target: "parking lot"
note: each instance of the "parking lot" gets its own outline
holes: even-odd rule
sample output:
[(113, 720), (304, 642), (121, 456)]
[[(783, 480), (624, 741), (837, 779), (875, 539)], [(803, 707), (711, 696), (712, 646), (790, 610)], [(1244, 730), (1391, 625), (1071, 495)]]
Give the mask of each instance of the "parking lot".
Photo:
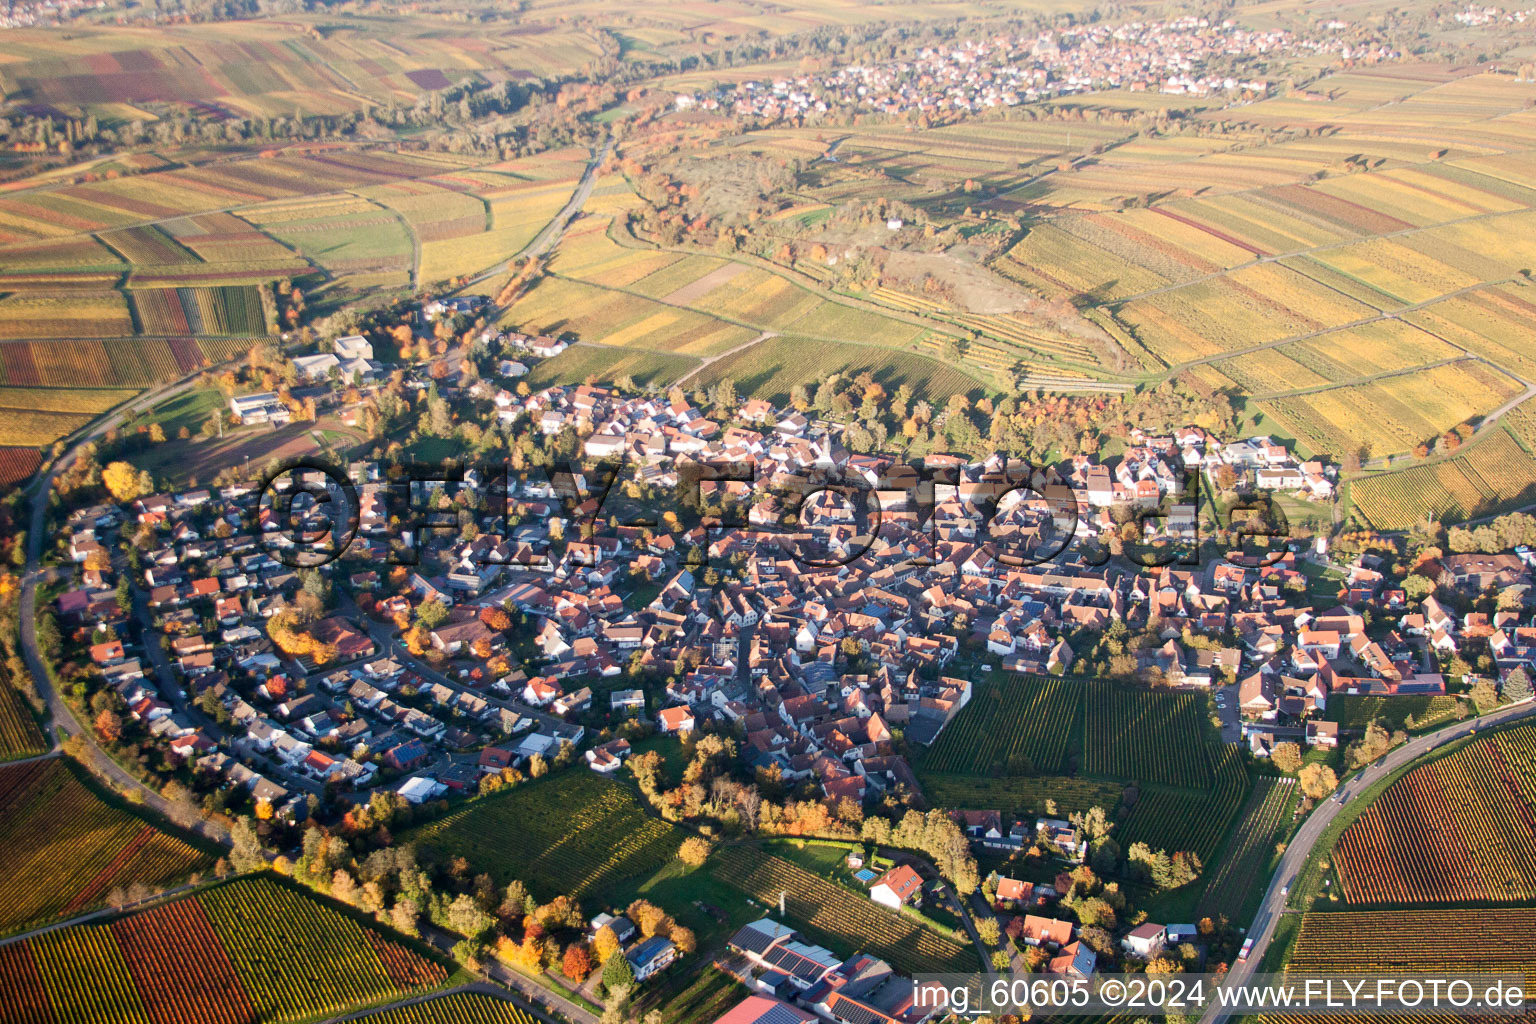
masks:
[(1238, 710), (1238, 687), (1236, 683), (1214, 689), (1213, 696), (1216, 706), (1216, 712), (1222, 723), (1221, 735), (1224, 742), (1236, 743), (1241, 741), (1241, 726)]

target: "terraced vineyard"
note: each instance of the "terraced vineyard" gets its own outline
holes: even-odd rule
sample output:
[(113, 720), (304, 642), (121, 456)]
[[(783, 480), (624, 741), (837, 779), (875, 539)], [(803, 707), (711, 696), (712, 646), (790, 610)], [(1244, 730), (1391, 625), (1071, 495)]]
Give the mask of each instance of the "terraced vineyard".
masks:
[(139, 332), (152, 335), (252, 335), (265, 333), (265, 322), (261, 301), (254, 286), (227, 286), (223, 287), (198, 287), (137, 289), (129, 293)]
[[(441, 985), (448, 977), (443, 967), (270, 878), (247, 878), (104, 923), (77, 924), (0, 948), (0, 1024), (71, 1024), (88, 1021), (116, 1024), (261, 1024), (314, 1019)], [(410, 978), (401, 978), (401, 963), (408, 965)]]
[(359, 1019), (361, 1024), (535, 1024), (535, 1019), (510, 1001), (479, 992), (456, 992), (409, 1005), (386, 1010)]
[(12, 686), (4, 671), (0, 668), (0, 761), (20, 759), (44, 753), (47, 749), (46, 739), (25, 703), (24, 696)]
[(1248, 787), (1247, 771), (1238, 748), (1233, 745), (1200, 748), (1211, 762), (1212, 785), (1201, 788), (1180, 788), (1154, 785), (1141, 787), (1129, 814), (1115, 834), (1124, 849), (1136, 842), (1144, 842), (1154, 849), (1195, 852), (1203, 862), (1209, 862), (1219, 847), (1233, 817), (1241, 806)]
[(1088, 774), (1185, 787), (1209, 787), (1212, 777), (1206, 757), (1206, 723), (1196, 695), (1188, 692), (1152, 692), (1095, 680), (1088, 683), (1084, 771)]
[(1523, 974), (1530, 970), (1530, 937), (1536, 927), (1536, 908), (1479, 910), (1475, 915), (1457, 909), (1332, 912), (1306, 913), (1287, 967), (1288, 971), (1339, 974), (1438, 971), (1448, 974), (1512, 972)]
[(740, 890), (764, 905), (776, 905), (784, 893), (787, 920), (813, 940), (845, 953), (862, 950), (888, 960), (900, 973), (976, 970), (975, 953), (948, 938), (884, 908), (869, 899), (811, 873), (790, 862), (753, 848), (736, 846), (721, 849), (710, 860), (710, 872), (717, 880)]
[(280, 1021), (338, 1012), (345, 1008), (412, 990), (420, 985), (403, 983), (391, 960), (402, 957), (435, 984), (447, 979), (444, 969), (374, 935), (352, 920), (285, 886), (265, 879), (241, 880), (198, 897), (260, 1020)]
[(120, 336), (132, 333), (132, 326), (122, 294), (115, 292), (74, 291), (51, 293), (39, 291), (23, 295), (13, 295), (0, 299), (0, 320), (6, 323), (6, 340)]
[(617, 380), (627, 375), (637, 385), (668, 385), (699, 366), (699, 361), (691, 357), (646, 351), (619, 352), (593, 346), (575, 346), (556, 356), (538, 361), (526, 378), (531, 388), (542, 388), (557, 384), (580, 384), (592, 375), (605, 380)]
[(1209, 879), (1206, 889), (1197, 906), (1196, 917), (1224, 915), (1235, 922), (1254, 891), (1263, 891), (1266, 879), (1264, 872), (1275, 852), (1275, 842), (1282, 833), (1295, 799), (1295, 780), (1265, 776), (1258, 780), (1243, 810), (1240, 822)]
[(831, 373), (856, 374), (867, 371), (892, 393), (903, 383), (936, 401), (946, 401), (955, 394), (967, 394), (979, 388), (978, 380), (937, 360), (913, 353), (894, 351), (877, 346), (811, 341), (789, 337), (768, 338), (712, 363), (688, 383), (707, 387), (729, 377), (743, 394), (750, 393), (769, 401), (782, 403), (796, 384), (811, 384)]
[(630, 791), (620, 783), (577, 768), (472, 804), (409, 833), (406, 840), (429, 844), (445, 855), (464, 855), (477, 871), (489, 871), (499, 885), (518, 877), (544, 899), (559, 894), (581, 897), (601, 893), (615, 882), (653, 871), (674, 856), (682, 839), (672, 827), (646, 815)]
[(42, 453), (39, 448), (30, 446), (21, 446), (0, 447), (0, 488), (9, 488), (29, 479), (41, 463)]
[(1361, 478), (1350, 483), (1350, 496), (1356, 513), (1369, 527), (1379, 530), (1402, 530), (1430, 514), (1444, 522), (1479, 518), (1536, 502), (1536, 462), (1507, 430), (1499, 427), (1472, 446), (1468, 452), (1445, 461)]
[(45, 446), (85, 425), (98, 415), (127, 400), (136, 393), (131, 390), (12, 387), (0, 387), (0, 444)]
[(1407, 728), (1407, 719), (1411, 716), (1414, 720), (1414, 730), (1420, 730), (1445, 721), (1453, 716), (1462, 703), (1457, 697), (1448, 695), (1401, 695), (1390, 697), (1363, 695), (1337, 694), (1329, 697), (1326, 713), (1327, 720), (1339, 723), (1344, 728), (1363, 729), (1375, 719), (1391, 729)]
[(87, 339), (0, 343), (0, 385), (30, 388), (142, 388), (183, 376), (211, 363), (216, 363), (248, 351), (255, 340), (241, 337), (177, 338), (169, 339), (124, 337), (109, 339)]
[(978, 685), (967, 707), (948, 725), (922, 761), (928, 771), (992, 776), (1003, 775), (1052, 774), (1062, 771), (1083, 701), (1083, 688), (1080, 682), (1039, 676), (1013, 675), (996, 685)]
[[(1536, 925), (1536, 909), (1482, 909), (1473, 914), (1457, 909), (1327, 912), (1305, 913), (1285, 971), (1319, 974), (1393, 974), (1401, 976), (1511, 973), (1525, 975), (1530, 986), (1530, 936)], [(1307, 1020), (1323, 1024), (1350, 1024), (1366, 1018), (1386, 1024), (1404, 1024), (1423, 1019), (1422, 1015), (1385, 1014), (1369, 1016), (1317, 1015), (1279, 1015), (1256, 1018), (1266, 1024), (1299, 1024)], [(1497, 1020), (1493, 1017), (1471, 1017), (1462, 1019)]]
[(211, 864), (212, 858), (186, 843), (98, 799), (74, 774), (64, 759), (56, 758), (0, 768), (0, 860), (7, 868), (0, 880), (0, 932), (11, 931), (25, 924), (92, 907), (104, 901), (112, 888), (138, 882), (152, 887), (168, 885)]
[(1405, 452), (1495, 408), (1522, 391), (1517, 380), (1481, 362), (1465, 359), (1455, 362), (1360, 384), (1264, 400), (1264, 404), (1312, 451), (1329, 452), (1363, 451), (1375, 456)]
[(1536, 898), (1536, 726), (1524, 726), (1480, 737), (1456, 752), (1413, 770), (1391, 785), (1340, 835), (1333, 858), (1344, 899), (1354, 904), (1526, 900)]

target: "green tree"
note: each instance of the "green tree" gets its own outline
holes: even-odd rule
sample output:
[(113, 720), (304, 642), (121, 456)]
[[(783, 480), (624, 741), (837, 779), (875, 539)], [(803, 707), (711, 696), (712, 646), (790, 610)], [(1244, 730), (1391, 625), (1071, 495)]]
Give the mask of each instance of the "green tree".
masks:
[(434, 629), (447, 620), (449, 612), (446, 606), (439, 600), (434, 598), (423, 602), (417, 609), (417, 618), (421, 625), (430, 630)]
[(447, 925), (453, 931), (472, 939), (477, 938), (489, 929), (493, 922), (490, 916), (480, 908), (473, 897), (467, 893), (457, 896), (447, 910)]
[(621, 993), (627, 994), (634, 984), (635, 980), (632, 968), (621, 951), (616, 951), (607, 958), (602, 968), (602, 983), (611, 996)]

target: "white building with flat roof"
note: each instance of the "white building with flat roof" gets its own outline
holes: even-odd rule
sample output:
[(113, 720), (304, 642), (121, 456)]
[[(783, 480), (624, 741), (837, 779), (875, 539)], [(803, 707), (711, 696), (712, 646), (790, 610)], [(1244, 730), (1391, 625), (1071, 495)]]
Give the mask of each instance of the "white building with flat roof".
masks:
[(255, 394), (242, 396), (235, 396), (230, 399), (230, 410), (243, 425), (254, 425), (268, 423), (280, 426), (290, 423), (291, 413), (275, 392), (264, 392)]
[(361, 335), (349, 335), (336, 338), (333, 344), (333, 350), (339, 359), (344, 362), (349, 362), (357, 360), (372, 360), (374, 356), (373, 344)]

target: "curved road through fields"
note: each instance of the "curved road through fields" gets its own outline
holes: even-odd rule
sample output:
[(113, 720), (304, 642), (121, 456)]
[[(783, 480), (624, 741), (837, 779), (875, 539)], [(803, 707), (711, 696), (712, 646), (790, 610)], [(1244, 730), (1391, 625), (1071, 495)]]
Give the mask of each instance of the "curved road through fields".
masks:
[[(1419, 737), (1395, 749), (1359, 773), (1350, 775), (1334, 795), (1317, 806), (1289, 842), (1247, 934), (1254, 944), (1247, 961), (1233, 964), (1223, 984), (1241, 984), (1251, 977), (1262, 962), (1277, 923), (1284, 912), (1287, 897), (1281, 894), (1309, 858), (1323, 833), (1350, 800), (1387, 776), (1452, 740), (1467, 736), (1471, 731), (1506, 723), (1536, 714), (1536, 702), (1506, 707)], [(1202, 1016), (1199, 1024), (1218, 1024), (1231, 1014), (1229, 1009), (1214, 1001)]]
[[(46, 530), (46, 514), (55, 476), (78, 458), (81, 447), (140, 411), (196, 387), (201, 371), (178, 382), (148, 391), (90, 427), (30, 486), (31, 516), (27, 537), (27, 558), (23, 575), (19, 622), (22, 654), (40, 696), (48, 703), (51, 719), (48, 730), (52, 750), (60, 750), (64, 738), (79, 735), (85, 743), (92, 763), (87, 766), (110, 782), (120, 792), (141, 794), (144, 804), (171, 821), (179, 820), (175, 808), (156, 791), (133, 777), (101, 750), (90, 731), (82, 727), (53, 685), (37, 648), (35, 625), (38, 586), (53, 579), (57, 570), (40, 566)], [(227, 845), (227, 830), (212, 820), (202, 819), (188, 827), (202, 836)]]

